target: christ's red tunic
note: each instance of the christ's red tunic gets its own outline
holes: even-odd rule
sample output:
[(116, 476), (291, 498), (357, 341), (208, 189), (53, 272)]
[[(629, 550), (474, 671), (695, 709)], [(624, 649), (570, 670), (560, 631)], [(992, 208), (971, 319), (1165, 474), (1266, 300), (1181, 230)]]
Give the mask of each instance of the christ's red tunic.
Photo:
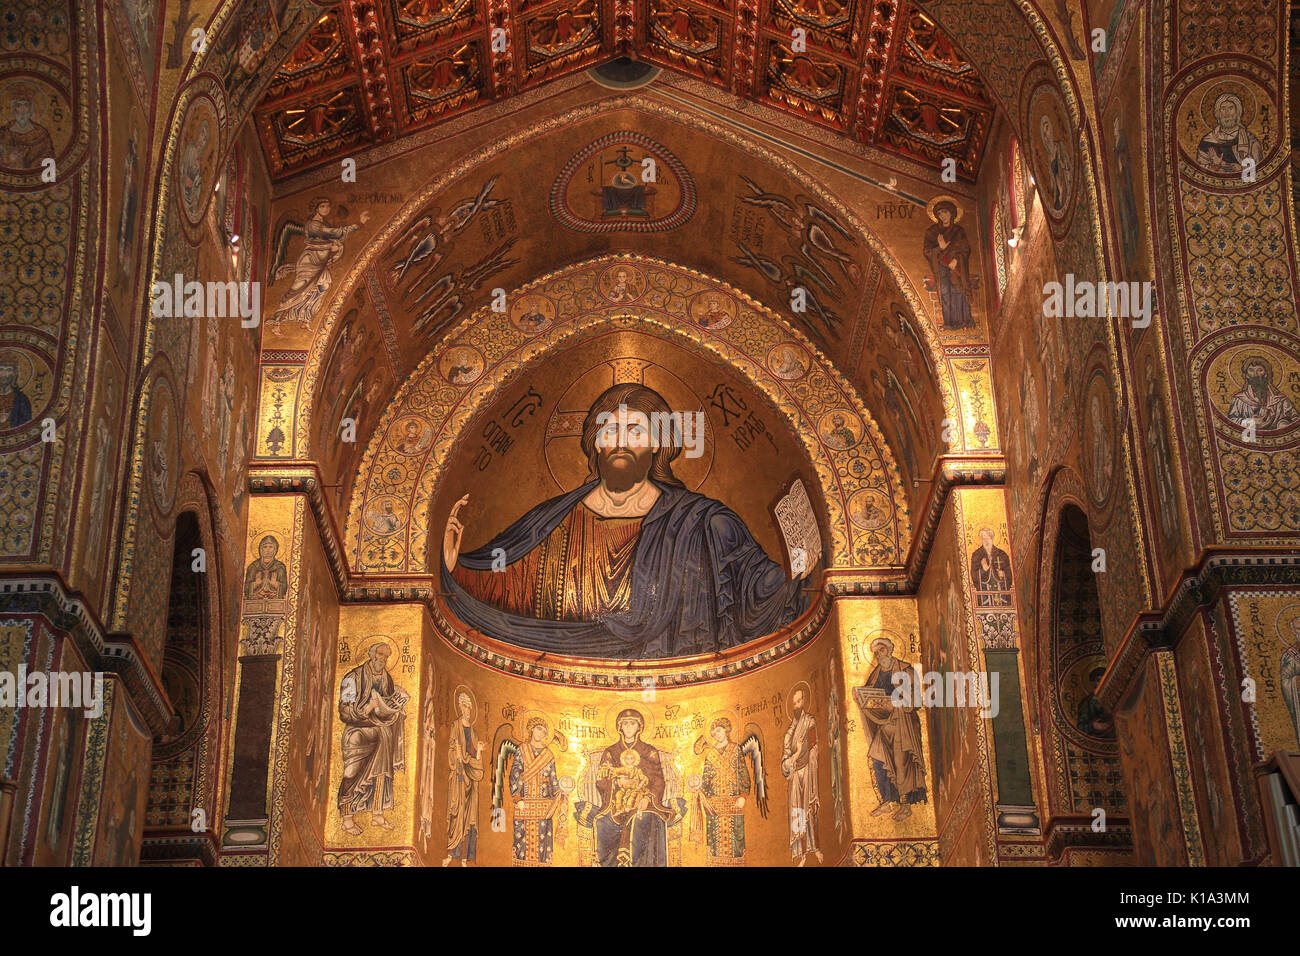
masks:
[(574, 508), (535, 549), (501, 571), (469, 569), (459, 563), (452, 573), (456, 582), (474, 597), (510, 613), (551, 620), (580, 621), (599, 620), (611, 614), (627, 610), (631, 604), (631, 572), (636, 545), (642, 522), (641, 518), (602, 518), (584, 504)]

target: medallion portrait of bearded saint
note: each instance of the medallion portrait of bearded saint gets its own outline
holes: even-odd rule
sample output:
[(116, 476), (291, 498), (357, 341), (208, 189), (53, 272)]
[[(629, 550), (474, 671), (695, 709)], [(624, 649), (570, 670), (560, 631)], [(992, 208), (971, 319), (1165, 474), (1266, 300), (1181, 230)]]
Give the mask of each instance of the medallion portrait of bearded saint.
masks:
[(1247, 358), (1242, 365), (1243, 387), (1234, 396), (1227, 416), (1236, 424), (1243, 425), (1248, 421), (1253, 421), (1259, 430), (1272, 430), (1287, 427), (1300, 419), (1300, 415), (1292, 401), (1272, 384), (1272, 369), (1268, 363), (1258, 358)]
[(1214, 113), (1217, 124), (1197, 145), (1197, 158), (1201, 164), (1219, 173), (1240, 173), (1243, 169), (1244, 161), (1249, 159), (1256, 164), (1262, 162), (1263, 148), (1257, 136), (1241, 122), (1244, 110), (1242, 99), (1234, 93), (1226, 92), (1215, 98)]
[[(653, 389), (629, 383), (612, 386), (593, 402), (582, 425), (581, 448), (589, 463), (589, 479), (583, 486), (539, 504), (482, 547), (460, 555), (464, 526), (457, 516), (470, 497), (462, 497), (452, 508), (444, 533), (441, 578), (450, 608), (465, 624), (491, 637), (536, 650), (587, 657), (640, 660), (716, 652), (777, 631), (795, 620), (809, 605), (802, 581), (821, 557), (816, 555), (803, 575), (789, 581), (782, 567), (768, 557), (739, 516), (717, 500), (686, 490), (670, 466), (682, 450), (680, 435), (655, 436), (649, 426), (654, 413), (669, 414), (668, 403)], [(494, 553), (506, 555), (504, 571), (493, 571)]]

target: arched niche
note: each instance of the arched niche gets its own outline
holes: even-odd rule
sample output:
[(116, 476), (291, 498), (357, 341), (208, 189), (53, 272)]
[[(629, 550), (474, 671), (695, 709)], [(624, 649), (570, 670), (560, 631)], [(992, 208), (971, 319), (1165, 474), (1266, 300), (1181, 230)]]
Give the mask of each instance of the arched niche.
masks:
[(221, 788), (218, 769), (222, 742), (221, 708), (234, 660), (221, 625), (223, 605), (223, 570), (216, 545), (211, 488), (196, 472), (187, 472), (180, 480), (167, 591), (165, 639), (162, 644), (159, 678), (171, 707), (172, 720), (162, 732), (154, 736), (149, 767), (150, 781), (143, 825), (142, 860), (193, 860), (208, 866), (214, 859), (215, 848), (210, 831), (194, 833), (194, 812), (199, 811), (210, 821), (215, 815)]
[[(390, 575), (436, 572), (437, 550), (448, 511), (465, 490), (449, 487), (448, 475), (468, 475), (467, 464), (485, 449), (505, 457), (515, 453), (489, 425), (488, 415), (549, 363), (590, 363), (571, 371), (586, 373), (604, 347), (609, 361), (644, 362), (633, 346), (663, 348), (665, 356), (689, 357), (694, 370), (678, 380), (712, 374), (747, 394), (745, 414), (755, 409), (781, 452), (769, 467), (785, 481), (801, 474), (820, 517), (826, 566), (894, 568), (902, 563), (911, 535), (910, 519), (891, 450), (853, 388), (812, 344), (737, 289), (681, 267), (638, 257), (610, 255), (540, 279), (508, 296), (507, 312), (482, 309), (450, 331), (401, 388), (371, 438), (358, 475), (345, 533), (345, 553), (353, 573)], [(693, 382), (694, 394), (709, 406), (710, 424), (732, 448), (747, 443), (734, 437), (737, 421), (722, 412), (721, 398)], [(761, 505), (770, 507), (785, 489), (772, 488), (742, 497), (753, 514)], [(532, 486), (533, 495), (559, 493), (562, 482), (551, 476)], [(613, 332), (632, 336), (625, 345), (586, 345)], [(633, 294), (627, 302), (617, 290), (620, 269)], [(716, 307), (723, 319), (703, 324), (708, 309)], [(527, 314), (535, 311), (545, 320), (530, 329)], [(752, 426), (750, 444), (766, 439)], [(796, 356), (795, 365), (785, 364), (787, 348)], [(587, 358), (562, 358), (584, 348)], [(541, 467), (528, 458), (520, 467)]]
[[(1088, 495), (1082, 478), (1069, 467), (1056, 469), (1038, 506), (1044, 522), (1037, 571), (1037, 608), (1029, 641), (1023, 646), (1025, 674), (1032, 674), (1030, 708), (1045, 773), (1045, 790), (1049, 815), (1063, 820), (1052, 845), (1052, 855), (1059, 858), (1071, 847), (1102, 847), (1123, 853), (1130, 849), (1130, 799), (1122, 771), (1119, 732), (1115, 718), (1096, 698), (1096, 686), (1109, 661), (1102, 627), (1094, 535), (1087, 516)], [(1105, 810), (1109, 824), (1100, 836), (1087, 827), (1066, 825), (1069, 817), (1091, 820), (1097, 808)]]

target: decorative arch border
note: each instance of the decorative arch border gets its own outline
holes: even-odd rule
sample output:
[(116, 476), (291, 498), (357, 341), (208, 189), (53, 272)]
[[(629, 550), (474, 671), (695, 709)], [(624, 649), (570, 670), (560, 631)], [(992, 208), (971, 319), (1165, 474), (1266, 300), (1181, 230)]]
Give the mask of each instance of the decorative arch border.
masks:
[[(1055, 616), (1053, 608), (1061, 517), (1071, 505), (1088, 517), (1089, 492), (1080, 474), (1064, 465), (1050, 474), (1040, 506), (1042, 527), (1036, 571), (1038, 575), (1035, 618), (1027, 630), (1034, 638), (1021, 644), (1026, 675), (1033, 732), (1038, 744), (1040, 778), (1043, 782), (1048, 816), (1067, 819), (1054, 827), (1048, 856), (1052, 859), (1063, 859), (1070, 849), (1104, 848), (1112, 852), (1131, 852), (1132, 828), (1118, 820), (1100, 841), (1086, 828), (1071, 825), (1068, 820), (1078, 814), (1071, 805), (1067, 763), (1064, 748), (1067, 738), (1077, 746), (1082, 744), (1056, 717), (1062, 715), (1055, 687)], [(1116, 761), (1120, 759), (1118, 738), (1109, 748), (1098, 749), (1094, 742), (1087, 744), (1090, 753)], [(1127, 786), (1121, 781), (1121, 789), (1128, 800)], [(1108, 666), (1114, 662), (1108, 655)]]
[[(139, 365), (149, 370), (157, 352), (158, 322), (151, 310), (152, 278), (164, 274), (164, 264), (182, 244), (190, 254), (190, 234), (176, 208), (173, 168), (178, 160), (181, 133), (192, 103), (200, 97), (211, 101), (218, 117), (216, 160), (219, 166), (231, 144), (232, 119), (223, 89), (212, 74), (194, 72), (193, 78), (181, 85), (164, 124), (165, 134), (153, 173), (155, 185), (146, 281), (140, 283), (144, 320), (139, 349)], [(139, 377), (134, 395), (128, 398), (127, 408), (134, 410), (130, 431), (130, 456), (127, 473), (126, 512), (121, 525), (110, 620), (114, 628), (124, 628), (128, 618), (128, 606), (136, 554), (135, 536), (141, 522), (142, 497), (149, 494), (144, 488), (147, 435), (152, 406), (149, 373)], [(214, 28), (224, 20), (220, 13), (213, 19)]]
[[(888, 443), (853, 387), (815, 345), (743, 292), (702, 273), (649, 257), (609, 254), (546, 275), (514, 292), (514, 299), (560, 286), (596, 297), (599, 273), (617, 263), (645, 270), (647, 290), (641, 301), (649, 304), (656, 284), (666, 290), (663, 304), (577, 306), (542, 333), (526, 333), (516, 328), (505, 314), (485, 305), (452, 329), (404, 382), (373, 433), (358, 472), (344, 534), (345, 557), (354, 573), (405, 574), (428, 573), (429, 513), (438, 487), (467, 427), (522, 372), (536, 367), (557, 353), (612, 330), (640, 331), (699, 351), (736, 372), (760, 392), (803, 445), (825, 503), (830, 534), (828, 567), (896, 567), (903, 562), (911, 537), (911, 522), (901, 478)], [(857, 457), (866, 460), (867, 468), (857, 476), (839, 462), (818, 435), (817, 421), (836, 409), (847, 409), (864, 424)], [(718, 291), (738, 299), (737, 320), (715, 331), (688, 322), (689, 299), (704, 291)], [(392, 446), (391, 427), (401, 416), (420, 414), (433, 427), (434, 438), (415, 463)], [(768, 370), (765, 359), (771, 347), (784, 341), (799, 345), (811, 358), (809, 371), (797, 382), (784, 382)], [(438, 371), (443, 355), (468, 345), (484, 356), (485, 368), (471, 385), (451, 385)], [(890, 520), (878, 530), (860, 529), (850, 521), (850, 498), (862, 490), (874, 490), (891, 503)], [(401, 527), (383, 535), (374, 531), (363, 520), (369, 503), (381, 496), (395, 497), (406, 505)], [(367, 559), (377, 552), (396, 556), (379, 564)], [(745, 345), (762, 349), (756, 356)]]
[[(1056, 692), (1058, 653), (1055, 601), (1045, 608), (1044, 619), (1045, 640), (1050, 644), (1041, 664), (1042, 677), (1046, 682), (1047, 699), (1050, 703), (1052, 716), (1056, 717), (1058, 730), (1064, 738), (1092, 752), (1110, 756), (1118, 756), (1118, 743), (1100, 743), (1095, 739), (1090, 739), (1068, 724), (1069, 716), (1061, 707), (1059, 696)], [(1061, 556), (1061, 520), (1067, 509), (1076, 507), (1087, 519), (1087, 514), (1081, 503), (1075, 500), (1072, 488), (1069, 493), (1061, 495), (1053, 515), (1050, 529), (1053, 536), (1051, 551), (1044, 554), (1042, 568), (1051, 578), (1045, 582), (1044, 589), (1049, 601), (1056, 596), (1056, 586)]]
[[(413, 196), (370, 241), (346, 275), (335, 284), (305, 365), (299, 395), (314, 395), (334, 329), (347, 308), (347, 302), (368, 269), (436, 195), (504, 153), (596, 115), (622, 109), (646, 113), (680, 124), (680, 114), (668, 106), (635, 93), (577, 108), (541, 122), (482, 149), (446, 171)], [(935, 370), (947, 368), (944, 351), (936, 332), (935, 317), (928, 311), (905, 270), (884, 244), (855, 213), (795, 165), (729, 129), (702, 118), (695, 118), (690, 127), (768, 164), (845, 221), (855, 236), (859, 237), (893, 279), (921, 330)], [(299, 401), (295, 415), (296, 446), (301, 457), (310, 457), (312, 402)], [(945, 416), (961, 422), (962, 414), (956, 390), (949, 375), (936, 374), (935, 385), (942, 399)], [(869, 321), (870, 315), (857, 315), (855, 321)]]
[(766, 667), (804, 649), (825, 634), (828, 641), (836, 638), (824, 629), (835, 599), (822, 592), (807, 613), (783, 630), (717, 654), (640, 662), (587, 660), (547, 654), (502, 643), (460, 624), (439, 597), (427, 602), (434, 628), (440, 637), (463, 656), (482, 665), (513, 676), (570, 687), (642, 691), (648, 676), (660, 688), (679, 687), (725, 680)]

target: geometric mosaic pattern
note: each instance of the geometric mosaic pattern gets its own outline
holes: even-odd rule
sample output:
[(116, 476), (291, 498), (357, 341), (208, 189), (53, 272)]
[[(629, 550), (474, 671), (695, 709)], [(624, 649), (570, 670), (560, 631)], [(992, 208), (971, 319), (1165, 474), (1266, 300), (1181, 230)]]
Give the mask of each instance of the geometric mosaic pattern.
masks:
[(973, 67), (962, 58), (932, 19), (908, 3), (891, 0), (841, 0), (812, 4), (797, 0), (738, 0), (734, 4), (687, 0), (457, 0), (350, 0), (323, 14), (280, 69), (255, 110), (255, 122), (272, 176), (279, 177), (343, 157), (537, 86), (550, 79), (626, 57), (690, 75), (730, 92), (934, 167), (951, 156), (962, 178), (975, 180), (994, 110)]

